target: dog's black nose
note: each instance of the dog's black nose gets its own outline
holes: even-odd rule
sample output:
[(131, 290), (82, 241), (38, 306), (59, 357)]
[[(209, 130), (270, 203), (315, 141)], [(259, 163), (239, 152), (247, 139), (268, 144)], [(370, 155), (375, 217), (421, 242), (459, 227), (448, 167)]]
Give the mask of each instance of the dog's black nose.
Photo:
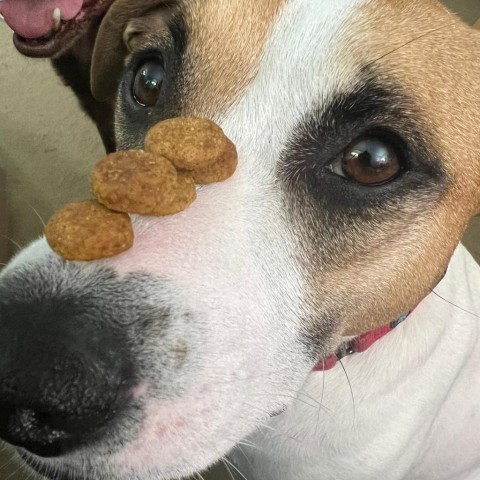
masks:
[(10, 289), (2, 289), (4, 294), (0, 293), (0, 437), (13, 445), (22, 447), (40, 456), (56, 456), (67, 453), (96, 439), (107, 425), (111, 423), (126, 400), (133, 376), (126, 340), (121, 328), (110, 317), (106, 320), (101, 316), (112, 315), (107, 306), (101, 303), (93, 291), (84, 296), (63, 294), (36, 295), (28, 298), (5, 294)]

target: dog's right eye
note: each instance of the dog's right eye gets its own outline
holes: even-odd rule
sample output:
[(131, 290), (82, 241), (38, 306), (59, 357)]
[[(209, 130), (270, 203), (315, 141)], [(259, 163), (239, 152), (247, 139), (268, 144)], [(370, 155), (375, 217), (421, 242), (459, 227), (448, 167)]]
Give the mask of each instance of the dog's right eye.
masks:
[(334, 173), (338, 175), (349, 179), (360, 185), (367, 186), (376, 186), (384, 184), (396, 178), (405, 168), (405, 163), (398, 149), (393, 145), (384, 139), (371, 136), (359, 137), (354, 141), (329, 165), (329, 169)]
[(140, 66), (136, 73), (133, 85), (133, 96), (137, 103), (146, 107), (153, 107), (157, 105), (162, 91), (162, 87), (165, 80), (165, 70), (161, 62), (157, 58), (149, 61)]

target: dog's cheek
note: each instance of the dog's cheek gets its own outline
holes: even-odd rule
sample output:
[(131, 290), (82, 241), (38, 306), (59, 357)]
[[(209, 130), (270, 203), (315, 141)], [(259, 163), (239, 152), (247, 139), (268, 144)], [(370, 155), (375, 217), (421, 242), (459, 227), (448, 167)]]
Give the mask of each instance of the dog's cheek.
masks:
[[(176, 398), (171, 401), (159, 401), (151, 398), (145, 403), (144, 418), (137, 435), (119, 452), (111, 459), (118, 470), (135, 471), (137, 475), (162, 475), (168, 478), (174, 475), (187, 475), (205, 468), (232, 449), (238, 441), (252, 433), (258, 426), (268, 422), (274, 412), (282, 411), (288, 403), (294, 400), (294, 392), (300, 385), (298, 378), (304, 378), (304, 371), (296, 380), (286, 386), (284, 381), (273, 381), (266, 375), (250, 373), (249, 378), (239, 378), (228, 381), (215, 380), (194, 387), (181, 398)], [(273, 397), (283, 398), (272, 402)], [(187, 467), (183, 459), (188, 459)], [(276, 373), (270, 372), (273, 378)]]

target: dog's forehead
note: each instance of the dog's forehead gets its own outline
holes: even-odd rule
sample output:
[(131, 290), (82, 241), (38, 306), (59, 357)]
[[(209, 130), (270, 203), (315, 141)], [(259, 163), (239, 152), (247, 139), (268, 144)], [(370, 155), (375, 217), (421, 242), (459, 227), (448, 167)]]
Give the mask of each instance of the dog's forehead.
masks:
[(191, 81), (190, 85), (184, 90), (187, 97), (185, 101), (190, 112), (206, 115), (217, 116), (220, 111), (225, 111), (235, 100), (251, 81), (257, 72), (266, 44), (278, 17), (287, 0), (235, 0), (221, 3), (216, 0), (186, 1), (182, 10), (188, 37), (184, 69)]
[[(278, 71), (278, 83), (305, 74), (308, 80), (320, 84), (329, 74), (332, 78), (328, 86), (341, 88), (343, 79), (357, 75), (360, 68), (368, 64), (387, 69), (402, 82), (412, 76), (412, 90), (422, 96), (424, 85), (416, 81), (420, 73), (426, 86), (438, 77), (439, 61), (445, 73), (454, 78), (453, 71), (471, 71), (472, 38), (466, 27), (462, 28), (459, 21), (435, 0), (421, 0), (414, 2), (402, 0), (340, 0), (333, 2), (309, 0), (239, 0), (229, 2), (186, 0), (182, 7), (188, 38), (184, 69), (190, 78), (190, 86), (185, 91), (188, 96), (188, 108), (193, 112), (218, 114), (233, 104), (255, 77), (261, 67), (272, 69), (273, 51), (285, 61), (284, 68)], [(280, 76), (291, 68), (288, 78)]]
[(374, 69), (378, 78), (387, 83), (392, 78), (412, 100), (417, 107), (417, 114), (430, 131), (432, 146), (438, 153), (451, 179), (456, 182), (478, 188), (478, 150), (480, 143), (478, 136), (478, 123), (480, 119), (480, 85), (478, 81), (480, 70), (478, 55), (480, 48), (480, 35), (447, 10), (437, 1), (427, 0), (420, 2), (377, 0), (364, 5), (362, 14), (368, 18), (368, 38), (364, 53), (357, 49), (358, 58)]
[[(253, 89), (258, 91), (259, 77), (265, 96), (256, 99), (264, 110), (269, 101), (277, 113), (297, 118), (335, 95), (358, 87), (367, 66), (380, 83), (393, 81), (400, 86), (425, 115), (439, 142), (436, 147), (448, 157), (450, 151), (469, 144), (473, 150), (478, 147), (473, 134), (477, 124), (480, 98), (478, 82), (479, 64), (476, 53), (480, 50), (479, 35), (460, 21), (435, 0), (410, 1), (406, 0), (339, 0), (332, 2), (313, 0), (241, 0), (225, 2), (187, 0), (183, 7), (189, 39), (185, 57), (185, 111), (218, 118)], [(457, 121), (463, 123), (465, 135), (461, 138), (450, 129)]]
[[(413, 2), (402, 0), (340, 0), (333, 2), (313, 0), (233, 0), (225, 3), (212, 0), (186, 0), (170, 2), (163, 0), (117, 0), (100, 28), (92, 69), (92, 88), (98, 98), (114, 98), (116, 72), (120, 72), (126, 53), (121, 36), (131, 21), (158, 9), (166, 11), (169, 4), (176, 5), (175, 10), (180, 11), (182, 40), (185, 45), (182, 56), (182, 74), (177, 81), (182, 107), (177, 113), (202, 115), (218, 119), (243, 96), (262, 69), (270, 72), (271, 89), (286, 89), (290, 84), (294, 97), (299, 93), (309, 97), (309, 104), (318, 103), (323, 95), (344, 89), (356, 81), (363, 66), (372, 65), (374, 71), (383, 69), (425, 103), (425, 110), (432, 110), (432, 103), (428, 98), (429, 85), (438, 83), (440, 73), (442, 81), (455, 82), (460, 71), (462, 80), (475, 81), (477, 68), (478, 34), (465, 26), (435, 0), (420, 0)], [(148, 37), (163, 36), (153, 21), (148, 28)]]

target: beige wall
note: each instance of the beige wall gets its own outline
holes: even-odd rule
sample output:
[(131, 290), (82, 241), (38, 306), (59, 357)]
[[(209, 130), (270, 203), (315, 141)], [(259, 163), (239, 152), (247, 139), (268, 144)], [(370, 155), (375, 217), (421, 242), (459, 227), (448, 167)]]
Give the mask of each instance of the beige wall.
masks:
[[(94, 127), (77, 106), (77, 102), (68, 88), (64, 87), (51, 69), (48, 61), (28, 59), (20, 56), (13, 47), (9, 30), (0, 21), (0, 166), (7, 174), (7, 183), (9, 236), (17, 243), (23, 245), (42, 232), (42, 224), (34, 209), (45, 219), (56, 209), (68, 200), (82, 198), (88, 195), (88, 173), (93, 163), (101, 158), (102, 148)], [(5, 215), (3, 205), (0, 214)], [(11, 243), (12, 250), (17, 248)]]
[(472, 25), (476, 19), (480, 17), (480, 0), (443, 0), (442, 2), (449, 8), (460, 16), (466, 21)]

